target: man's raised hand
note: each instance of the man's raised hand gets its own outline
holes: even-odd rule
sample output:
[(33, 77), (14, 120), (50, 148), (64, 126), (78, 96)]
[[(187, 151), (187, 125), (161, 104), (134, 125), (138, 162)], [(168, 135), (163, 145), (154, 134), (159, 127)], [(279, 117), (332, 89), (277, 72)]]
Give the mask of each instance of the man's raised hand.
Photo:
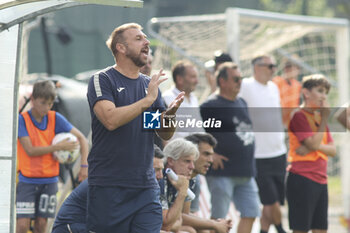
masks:
[(147, 92), (147, 96), (145, 97), (149, 97), (152, 101), (153, 102), (155, 101), (158, 95), (158, 88), (160, 84), (166, 80), (168, 79), (166, 78), (161, 79), (160, 77), (165, 75), (165, 73), (163, 73), (163, 69), (162, 69), (156, 74), (152, 75), (150, 82), (148, 86)]
[(185, 93), (183, 92), (181, 92), (175, 99), (168, 107), (169, 108), (165, 111), (165, 115), (175, 115), (182, 102), (184, 101), (184, 97)]

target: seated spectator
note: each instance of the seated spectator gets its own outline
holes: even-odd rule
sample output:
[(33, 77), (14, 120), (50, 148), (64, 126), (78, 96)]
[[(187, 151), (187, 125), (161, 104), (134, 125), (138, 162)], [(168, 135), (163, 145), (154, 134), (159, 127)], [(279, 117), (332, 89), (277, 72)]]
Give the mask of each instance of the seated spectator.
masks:
[(215, 138), (210, 134), (206, 133), (195, 133), (185, 137), (185, 139), (197, 145), (199, 152), (199, 158), (197, 159), (195, 163), (195, 167), (191, 176), (192, 178), (196, 177), (196, 182), (194, 188), (194, 193), (197, 197), (193, 200), (192, 200), (190, 209), (191, 213), (194, 213), (199, 211), (199, 204), (200, 186), (197, 182), (197, 175), (206, 175), (208, 170), (209, 170), (213, 162), (213, 148), (216, 146), (217, 142)]
[(183, 226), (182, 221), (182, 212), (185, 201), (190, 203), (190, 200), (187, 196), (187, 189), (194, 184), (194, 180), (190, 181), (192, 172), (194, 168), (194, 161), (198, 158), (199, 154), (197, 147), (192, 143), (182, 138), (178, 138), (168, 143), (164, 148), (164, 153), (166, 157), (166, 162), (165, 169), (170, 168), (179, 176), (177, 181), (170, 179), (164, 171), (164, 178), (159, 181), (161, 192), (160, 199), (163, 211), (163, 221), (162, 230), (177, 232), (186, 231), (191, 233), (196, 231), (192, 228), (187, 226)]
[[(161, 184), (161, 194), (164, 189), (163, 195), (161, 195), (161, 199), (170, 207), (169, 211), (177, 202), (183, 205), (178, 206), (176, 214), (177, 218), (176, 219), (177, 223), (181, 223), (181, 226), (176, 229), (172, 229), (172, 231), (201, 232), (201, 233), (208, 232), (210, 230), (214, 230), (214, 232), (227, 233), (230, 229), (231, 225), (231, 221), (205, 219), (189, 214), (191, 201), (187, 196), (187, 189), (181, 191), (172, 185), (178, 185), (165, 175), (163, 182), (165, 183)], [(192, 143), (186, 140), (178, 138), (172, 141), (164, 147), (164, 153), (167, 158), (166, 168), (171, 168), (180, 177), (178, 178), (184, 177), (188, 180), (190, 189), (193, 190), (195, 183), (195, 176), (200, 173), (193, 174), (195, 167), (195, 162), (199, 157), (199, 153), (197, 147)], [(198, 165), (197, 169), (202, 170), (201, 173), (205, 173), (205, 170), (209, 169), (210, 165), (210, 157), (206, 162), (206, 158), (202, 157), (199, 162), (203, 165)], [(212, 145), (205, 148), (203, 148), (203, 152), (210, 155), (213, 151)], [(167, 219), (163, 218), (163, 228), (166, 223)]]
[[(216, 139), (210, 134), (206, 133), (195, 133), (197, 134), (192, 134), (186, 137), (185, 139), (197, 145), (199, 152), (199, 156), (195, 163), (195, 167), (191, 176), (193, 180), (197, 175), (206, 175), (211, 166), (213, 162), (213, 158), (214, 150), (213, 150), (217, 143)], [(185, 207), (183, 211), (183, 224), (191, 226), (197, 230), (212, 229), (216, 232), (227, 232), (231, 229), (232, 225), (231, 220), (220, 219), (216, 220), (211, 220), (197, 217), (189, 213), (191, 212), (195, 212), (199, 210), (199, 206), (194, 206), (192, 202), (189, 209), (189, 204), (185, 203)], [(193, 189), (196, 195), (200, 195), (200, 188), (198, 191), (196, 188), (198, 183), (195, 183)], [(207, 232), (205, 231), (199, 231), (202, 232)]]

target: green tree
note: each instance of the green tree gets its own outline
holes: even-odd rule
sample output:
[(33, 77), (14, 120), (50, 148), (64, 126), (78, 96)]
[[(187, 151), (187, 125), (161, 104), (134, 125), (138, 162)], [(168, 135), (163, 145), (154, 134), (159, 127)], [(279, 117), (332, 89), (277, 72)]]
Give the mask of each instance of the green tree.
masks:
[(307, 15), (311, 16), (334, 17), (334, 10), (329, 7), (328, 0), (319, 0), (315, 1), (303, 0), (258, 0), (259, 2), (260, 10), (272, 11), (276, 12), (292, 14)]
[(324, 17), (339, 17), (346, 18), (350, 19), (350, 0), (319, 0), (315, 1), (305, 0), (257, 0), (257, 5), (259, 10), (271, 11), (283, 13), (304, 15)]

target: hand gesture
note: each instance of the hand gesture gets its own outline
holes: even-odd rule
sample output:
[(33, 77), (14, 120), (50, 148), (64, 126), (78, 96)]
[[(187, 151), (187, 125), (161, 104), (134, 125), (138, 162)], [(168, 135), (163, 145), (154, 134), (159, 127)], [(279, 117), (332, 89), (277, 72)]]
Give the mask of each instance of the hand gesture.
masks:
[(213, 160), (212, 169), (216, 170), (218, 169), (222, 169), (223, 171), (224, 167), (224, 162), (222, 161), (228, 161), (230, 160), (226, 157), (222, 155), (215, 153), (213, 155)]
[(312, 151), (308, 149), (305, 145), (302, 145), (295, 150), (298, 155), (303, 156), (311, 152)]
[(187, 190), (189, 186), (189, 180), (185, 176), (179, 175), (178, 176), (178, 180), (176, 181), (172, 180), (169, 176), (169, 180), (171, 184), (175, 187), (179, 194), (181, 193), (182, 194), (185, 196), (187, 196)]
[(219, 219), (215, 220), (216, 222), (215, 227), (215, 231), (218, 233), (228, 233), (232, 227), (232, 220)]
[(175, 98), (175, 99), (168, 107), (168, 108), (165, 112), (164, 114), (167, 115), (175, 115), (177, 111), (184, 99), (184, 94), (186, 93), (182, 92)]
[(55, 151), (63, 150), (68, 151), (72, 151), (78, 147), (79, 143), (78, 141), (69, 141), (69, 138), (66, 138), (55, 145), (56, 148)]
[(323, 100), (325, 101), (322, 101), (320, 112), (321, 116), (322, 119), (327, 120), (328, 120), (328, 118), (330, 114), (330, 107), (327, 101), (328, 100)]
[(165, 75), (165, 72), (164, 74), (162, 69), (156, 74), (152, 75), (151, 79), (148, 86), (147, 93), (147, 97), (151, 98), (151, 99), (153, 103), (156, 99), (158, 95), (158, 88), (160, 84), (161, 83), (168, 79), (167, 78), (161, 79), (160, 78), (160, 77)]

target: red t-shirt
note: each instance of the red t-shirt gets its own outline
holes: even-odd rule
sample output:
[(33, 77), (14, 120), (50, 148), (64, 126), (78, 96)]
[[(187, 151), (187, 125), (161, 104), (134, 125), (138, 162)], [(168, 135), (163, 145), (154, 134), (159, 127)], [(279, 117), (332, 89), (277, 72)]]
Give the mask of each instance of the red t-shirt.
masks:
[[(321, 184), (327, 184), (327, 161), (321, 157), (314, 161), (293, 161), (289, 171), (295, 174), (301, 175)], [(299, 143), (301, 143), (307, 138), (315, 134), (315, 128), (318, 128), (319, 123), (317, 119), (313, 114), (303, 111), (297, 111), (293, 116), (290, 122), (289, 127), (290, 132), (296, 137)], [(327, 143), (333, 142), (332, 138), (327, 127), (326, 129), (327, 139)], [(311, 127), (307, 118), (313, 119), (315, 123), (315, 126)], [(291, 148), (295, 148), (295, 145), (291, 146)], [(291, 139), (290, 143), (293, 143)], [(315, 152), (318, 153), (318, 151)]]

